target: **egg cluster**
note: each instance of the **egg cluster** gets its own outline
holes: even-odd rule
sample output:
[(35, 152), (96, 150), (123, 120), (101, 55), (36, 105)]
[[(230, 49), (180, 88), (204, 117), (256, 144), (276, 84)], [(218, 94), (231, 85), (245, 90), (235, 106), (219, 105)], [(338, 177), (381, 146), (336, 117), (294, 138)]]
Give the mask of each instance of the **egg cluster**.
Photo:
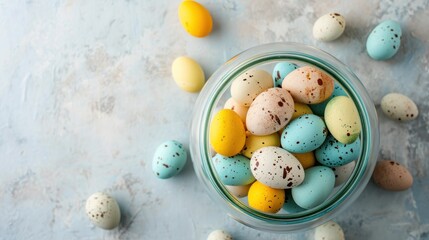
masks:
[(255, 68), (245, 71), (232, 81), (230, 92), (231, 97), (227, 100), (223, 108), (214, 115), (210, 124), (209, 141), (215, 153), (212, 159), (219, 178), (235, 196), (242, 198), (247, 196), (249, 206), (262, 212), (277, 213), (282, 209), (289, 214), (316, 207), (327, 199), (335, 187), (346, 181), (351, 174), (360, 152), (360, 138), (361, 124), (359, 114), (353, 102), (329, 74), (314, 66), (300, 66), (292, 62), (278, 62), (272, 69), (271, 74), (265, 70)]

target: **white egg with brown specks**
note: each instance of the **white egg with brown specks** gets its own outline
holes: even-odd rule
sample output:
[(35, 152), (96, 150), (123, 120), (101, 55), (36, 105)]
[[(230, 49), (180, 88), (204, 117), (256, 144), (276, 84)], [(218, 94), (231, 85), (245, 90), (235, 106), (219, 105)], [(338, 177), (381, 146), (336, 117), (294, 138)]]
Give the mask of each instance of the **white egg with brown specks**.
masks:
[(87, 199), (85, 207), (86, 213), (91, 222), (98, 227), (108, 230), (115, 228), (119, 225), (120, 221), (120, 210), (118, 205), (115, 199), (107, 194), (102, 192), (98, 192), (93, 194)]
[(415, 119), (418, 115), (418, 109), (416, 105), (413, 100), (406, 96), (402, 94), (398, 93), (389, 93), (382, 98), (381, 103), (381, 108), (384, 113), (387, 116), (392, 119), (400, 121), (409, 121)]
[(214, 230), (208, 235), (207, 240), (231, 240), (233, 239), (231, 235), (227, 232), (223, 230)]
[(338, 13), (332, 13), (321, 16), (314, 24), (313, 29), (313, 35), (317, 40), (326, 41), (332, 41), (338, 38), (342, 35), (344, 31), (346, 26), (346, 22), (344, 17)]
[(343, 231), (340, 225), (335, 222), (331, 220), (319, 226), (315, 229), (314, 235), (314, 239), (317, 240), (345, 240), (344, 232)]
[(270, 74), (264, 70), (256, 69), (252, 69), (245, 72), (237, 77), (232, 83), (230, 90), (232, 98), (244, 106), (249, 107), (256, 97), (262, 92), (274, 86), (274, 84)]
[(352, 161), (342, 166), (336, 167), (332, 167), (333, 172), (334, 170), (335, 178), (335, 186), (338, 186), (347, 181), (353, 172), (354, 169), (356, 164), (356, 161)]

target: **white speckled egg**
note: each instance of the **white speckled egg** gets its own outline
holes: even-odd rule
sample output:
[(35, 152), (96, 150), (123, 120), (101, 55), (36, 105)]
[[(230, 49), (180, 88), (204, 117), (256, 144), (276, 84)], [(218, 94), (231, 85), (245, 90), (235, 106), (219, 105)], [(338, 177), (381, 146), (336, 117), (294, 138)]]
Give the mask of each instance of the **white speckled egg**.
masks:
[(182, 170), (186, 163), (187, 159), (187, 154), (182, 144), (174, 140), (170, 140), (172, 141), (167, 141), (159, 145), (154, 154), (152, 165), (152, 169), (156, 176), (161, 179), (165, 179), (170, 178), (176, 175)]
[(229, 191), (230, 193), (239, 198), (247, 197), (249, 189), (251, 185), (252, 184), (248, 184), (248, 185), (235, 186), (229, 185), (225, 185), (225, 186)]
[(342, 229), (340, 225), (339, 225), (335, 222), (331, 220), (319, 226), (315, 229), (314, 238), (316, 240), (345, 240), (345, 237)]
[(252, 69), (240, 75), (233, 81), (230, 89), (232, 98), (234, 98), (238, 102), (247, 107), (249, 107), (255, 98), (262, 92), (268, 89), (273, 87), (273, 81), (270, 74), (264, 70), (256, 69)]
[(352, 161), (347, 164), (342, 166), (336, 167), (332, 167), (333, 172), (334, 170), (335, 178), (335, 186), (338, 186), (347, 181), (348, 179), (351, 175), (353, 171), (356, 164), (356, 162), (354, 161)]
[(389, 118), (394, 119), (400, 121), (407, 121), (415, 119), (418, 115), (418, 109), (415, 103), (411, 99), (406, 96), (402, 94), (396, 93), (389, 93), (382, 98), (381, 103), (381, 109)]
[(120, 210), (118, 205), (115, 199), (110, 196), (102, 192), (98, 192), (93, 194), (87, 199), (85, 208), (87, 216), (88, 216), (92, 223), (98, 227), (108, 230), (112, 229), (118, 226), (120, 221)]
[(255, 152), (252, 157), (250, 163), (251, 170), (255, 178), (260, 182), (269, 187), (277, 189), (286, 189), (298, 186), (304, 179), (305, 174), (304, 169), (298, 159), (290, 153), (283, 149), (278, 147), (264, 147)]
[(332, 94), (334, 89), (334, 80), (327, 74), (318, 68), (311, 66), (305, 66), (297, 69), (288, 74), (284, 79), (282, 83), (282, 88), (288, 90), (293, 97), (294, 101), (307, 104), (313, 104), (320, 103), (324, 101), (329, 98)]
[(326, 125), (329, 131), (335, 139), (344, 144), (349, 144), (355, 141), (358, 137), (361, 131), (361, 126), (360, 117), (357, 109), (352, 99), (348, 97), (344, 96), (337, 96), (330, 100), (325, 109), (325, 113), (324, 117)]
[(233, 239), (231, 235), (227, 232), (223, 230), (216, 230), (214, 231), (213, 231), (208, 235), (207, 240), (231, 240)]
[(248, 130), (254, 135), (268, 135), (276, 132), (285, 126), (290, 120), (294, 112), (294, 102), (290, 94), (285, 89), (279, 88), (271, 88), (266, 91), (261, 93), (253, 102), (250, 107), (247, 114), (246, 121), (246, 125)]
[(313, 35), (317, 40), (326, 41), (332, 41), (340, 37), (344, 31), (346, 26), (345, 18), (341, 15), (337, 13), (331, 13), (322, 16), (314, 23), (313, 30)]
[(230, 98), (225, 102), (224, 107), (225, 109), (229, 109), (232, 110), (237, 113), (244, 124), (246, 123), (246, 118), (248, 110), (248, 107), (245, 106), (241, 104), (232, 98)]

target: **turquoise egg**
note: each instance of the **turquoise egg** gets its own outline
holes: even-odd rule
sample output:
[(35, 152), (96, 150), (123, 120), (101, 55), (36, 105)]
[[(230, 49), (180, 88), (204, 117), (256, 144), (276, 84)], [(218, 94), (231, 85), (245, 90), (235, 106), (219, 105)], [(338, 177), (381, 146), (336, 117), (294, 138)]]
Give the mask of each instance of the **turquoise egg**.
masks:
[(358, 138), (352, 143), (348, 144), (344, 144), (338, 141), (330, 134), (322, 145), (322, 146), (315, 150), (315, 156), (318, 162), (326, 166), (332, 167), (341, 166), (345, 165), (352, 161), (356, 160), (359, 156), (360, 152), (360, 144), (361, 146), (360, 138)]
[(237, 186), (246, 185), (251, 183), (255, 181), (255, 179), (250, 169), (250, 160), (242, 155), (237, 155), (230, 157), (223, 156), (217, 153), (212, 159), (215, 168), (221, 181), (226, 185)]
[(305, 178), (303, 182), (299, 185), (292, 189), (292, 196), (296, 204), (301, 207), (305, 209), (309, 209), (317, 206), (324, 202), (329, 196), (333, 190), (335, 183), (335, 175), (332, 169), (328, 167), (322, 166), (315, 166), (305, 170)]
[(170, 178), (178, 174), (182, 170), (186, 163), (187, 159), (187, 154), (182, 144), (174, 140), (170, 140), (165, 142), (158, 146), (154, 154), (152, 165), (152, 170), (158, 178), (165, 179)]
[(347, 94), (344, 90), (339, 84), (335, 83), (334, 88), (334, 90), (331, 96), (327, 99), (321, 103), (317, 104), (310, 104), (309, 106), (313, 113), (320, 116), (323, 116), (324, 114), (325, 109), (329, 101), (333, 98), (337, 96), (347, 96)]
[(274, 68), (272, 73), (272, 77), (274, 82), (274, 87), (281, 87), (282, 85), (283, 80), (289, 73), (298, 68), (298, 65), (288, 62), (279, 62), (281, 63), (277, 63)]
[(295, 119), (286, 126), (282, 133), (281, 138), (281, 146), (288, 151), (295, 153), (304, 153), (312, 151), (316, 149), (322, 145), (326, 138), (328, 132), (326, 126), (324, 122), (320, 117), (313, 114), (305, 114)]
[(286, 190), (285, 196), (285, 200), (284, 204), (282, 208), (288, 213), (297, 213), (305, 210), (305, 209), (297, 205), (292, 196), (291, 190)]
[(390, 58), (394, 56), (398, 51), (400, 46), (402, 33), (400, 25), (394, 21), (388, 20), (381, 23), (375, 27), (368, 37), (366, 44), (366, 48), (368, 53), (370, 57), (376, 60), (385, 60)]

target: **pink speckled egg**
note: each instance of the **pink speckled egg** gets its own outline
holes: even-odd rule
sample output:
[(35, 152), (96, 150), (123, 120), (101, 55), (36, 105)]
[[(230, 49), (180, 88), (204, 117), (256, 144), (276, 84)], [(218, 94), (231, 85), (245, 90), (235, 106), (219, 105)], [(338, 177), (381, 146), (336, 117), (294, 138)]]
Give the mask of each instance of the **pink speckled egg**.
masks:
[(413, 183), (413, 178), (411, 174), (406, 167), (394, 161), (390, 160), (383, 160), (377, 162), (375, 169), (373, 173), (373, 181), (379, 186), (384, 189), (394, 191), (402, 191), (407, 189), (411, 187)]
[(282, 86), (285, 89), (289, 91), (295, 101), (298, 102), (308, 104), (315, 104), (320, 103), (324, 101), (329, 98), (332, 94), (334, 89), (334, 81), (331, 77), (321, 70), (317, 68), (310, 66), (305, 66), (295, 70), (287, 75), (283, 81)]

